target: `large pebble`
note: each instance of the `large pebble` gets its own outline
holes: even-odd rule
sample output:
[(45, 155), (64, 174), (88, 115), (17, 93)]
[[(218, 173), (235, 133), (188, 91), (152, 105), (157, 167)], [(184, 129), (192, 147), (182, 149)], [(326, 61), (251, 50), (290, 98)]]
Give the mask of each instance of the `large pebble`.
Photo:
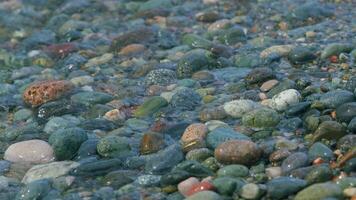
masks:
[(257, 84), (262, 83), (270, 79), (274, 78), (274, 74), (272, 70), (270, 68), (262, 67), (260, 68), (256, 68), (250, 71), (246, 77), (245, 78), (246, 83), (251, 84)]
[(51, 81), (44, 81), (32, 84), (26, 88), (25, 92), (24, 90), (23, 96), (24, 102), (33, 106), (38, 106), (45, 103), (59, 98), (62, 97), (75, 87), (74, 86), (71, 82), (63, 80), (53, 80)]
[(54, 160), (54, 153), (52, 148), (47, 142), (40, 140), (27, 140), (29, 141), (24, 141), (16, 143), (13, 144), (9, 146), (5, 152), (4, 157), (4, 159), (12, 162), (19, 163), (25, 162), (36, 163), (45, 163), (50, 162)]
[(201, 123), (195, 123), (190, 125), (185, 129), (185, 130), (181, 138), (181, 142), (182, 140), (183, 144), (186, 144), (190, 142), (198, 140), (204, 140), (208, 132), (208, 129), (206, 125)]
[(342, 196), (342, 191), (340, 187), (334, 183), (326, 182), (327, 183), (322, 183), (314, 184), (306, 188), (301, 191), (295, 196), (295, 200), (321, 200), (329, 198), (341, 199), (343, 195)]
[(298, 168), (307, 166), (309, 162), (308, 157), (305, 153), (300, 152), (296, 152), (287, 157), (282, 163), (282, 172), (283, 174), (287, 174), (293, 170)]
[(287, 109), (291, 104), (295, 104), (299, 102), (301, 98), (301, 95), (297, 90), (293, 89), (288, 89), (272, 97), (272, 104), (271, 106), (275, 109), (279, 111), (283, 111)]
[(236, 100), (228, 102), (224, 104), (224, 109), (227, 114), (233, 117), (237, 118), (241, 118), (244, 114), (249, 112), (259, 107), (260, 107), (260, 105), (250, 100), (246, 100), (242, 99), (244, 100)]
[(230, 140), (232, 141), (227, 141), (219, 145), (215, 150), (215, 156), (218, 161), (222, 163), (229, 164), (235, 164), (250, 165), (256, 163), (259, 159), (261, 155), (261, 151), (258, 146), (254, 143), (250, 141), (244, 140)]
[(268, 127), (273, 127), (277, 125), (280, 121), (281, 118), (279, 114), (274, 110), (266, 108), (259, 108), (245, 114), (242, 118), (242, 123), (247, 126), (259, 128)]
[(52, 162), (52, 163), (36, 165), (29, 169), (26, 173), (22, 180), (23, 183), (28, 183), (37, 180), (47, 178), (56, 178), (67, 174), (73, 169), (80, 165), (79, 164), (79, 163), (71, 161), (62, 161), (58, 162)]
[(191, 177), (183, 181), (178, 184), (178, 190), (183, 196), (187, 197), (188, 195), (188, 193), (190, 189), (193, 185), (195, 185), (199, 183), (199, 180), (198, 179), (194, 177)]
[(137, 117), (143, 117), (154, 114), (156, 112), (163, 107), (167, 106), (168, 102), (162, 97), (158, 96), (156, 96), (148, 99), (134, 111), (134, 116)]
[(282, 199), (288, 197), (288, 196), (297, 192), (307, 186), (307, 182), (301, 179), (294, 178), (288, 177), (280, 177), (272, 180), (267, 183), (267, 196), (271, 198), (272, 199)]
[(321, 104), (327, 108), (336, 108), (339, 106), (349, 102), (353, 102), (355, 99), (354, 95), (352, 92), (345, 90), (333, 90), (322, 95), (320, 99)]
[(351, 103), (346, 103), (338, 107), (337, 106), (336, 112), (336, 116), (338, 121), (348, 123), (355, 117), (356, 117), (356, 102), (349, 102)]
[(69, 160), (75, 156), (77, 151), (82, 143), (88, 139), (87, 132), (80, 128), (68, 128), (66, 129), (60, 129), (53, 133), (49, 138), (49, 142), (54, 150), (55, 156), (57, 160)]
[(339, 123), (334, 121), (324, 121), (319, 125), (317, 129), (314, 133), (313, 140), (314, 142), (318, 141), (322, 139), (326, 139), (330, 140), (334, 139), (338, 139), (342, 137), (347, 134), (346, 129), (346, 128)]
[(260, 55), (261, 58), (266, 58), (270, 56), (275, 54), (281, 57), (286, 56), (289, 54), (294, 47), (293, 45), (275, 45), (277, 46), (273, 46), (266, 49), (261, 52)]

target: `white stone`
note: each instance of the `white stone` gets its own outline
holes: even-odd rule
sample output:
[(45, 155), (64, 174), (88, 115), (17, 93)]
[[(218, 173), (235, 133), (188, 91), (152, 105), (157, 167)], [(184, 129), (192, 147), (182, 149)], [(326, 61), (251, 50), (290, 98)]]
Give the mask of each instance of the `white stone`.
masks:
[(240, 118), (245, 114), (261, 106), (257, 103), (251, 100), (246, 100), (242, 99), (244, 100), (235, 100), (225, 103), (223, 107), (226, 113), (231, 116), (236, 118)]
[(61, 161), (59, 162), (55, 162), (44, 164), (36, 165), (29, 169), (26, 173), (22, 180), (22, 182), (26, 184), (36, 180), (47, 178), (55, 178), (66, 175), (73, 169), (80, 165), (78, 162), (70, 161)]
[(46, 142), (41, 140), (27, 140), (29, 141), (24, 141), (16, 143), (13, 144), (9, 146), (5, 152), (4, 157), (5, 160), (16, 163), (21, 163), (25, 162), (32, 163), (46, 163), (50, 162), (54, 160), (54, 155), (52, 147)]
[(287, 109), (289, 105), (294, 104), (299, 102), (301, 98), (301, 95), (297, 90), (293, 89), (290, 89), (283, 91), (276, 95), (272, 97), (272, 101), (271, 104), (272, 108), (277, 110), (279, 111), (283, 111)]
[(224, 127), (228, 128), (230, 126), (224, 122), (223, 122), (219, 120), (211, 120), (205, 123), (205, 124), (208, 128), (209, 131), (211, 131), (219, 127)]

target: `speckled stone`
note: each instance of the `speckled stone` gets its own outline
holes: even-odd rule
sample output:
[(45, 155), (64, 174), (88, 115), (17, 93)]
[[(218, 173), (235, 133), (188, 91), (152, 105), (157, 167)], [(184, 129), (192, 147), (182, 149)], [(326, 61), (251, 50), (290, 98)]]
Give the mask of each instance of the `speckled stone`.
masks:
[(195, 123), (190, 125), (185, 129), (185, 130), (181, 138), (181, 140), (184, 144), (197, 140), (201, 140), (205, 138), (208, 132), (207, 126), (205, 124), (199, 123)]
[(63, 96), (67, 93), (74, 88), (74, 86), (71, 82), (63, 80), (52, 80), (48, 81), (44, 81), (32, 84), (27, 87), (23, 94), (23, 98), (24, 102), (33, 106), (38, 106), (47, 102), (50, 101), (57, 99)]

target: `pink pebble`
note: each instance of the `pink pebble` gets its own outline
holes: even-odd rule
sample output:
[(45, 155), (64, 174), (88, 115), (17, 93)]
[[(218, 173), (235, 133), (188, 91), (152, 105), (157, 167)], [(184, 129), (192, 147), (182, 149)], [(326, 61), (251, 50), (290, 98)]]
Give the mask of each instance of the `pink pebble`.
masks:
[(214, 179), (213, 178), (212, 176), (209, 176), (203, 179), (202, 180), (201, 182), (210, 182)]
[(183, 196), (187, 197), (189, 195), (187, 195), (190, 190), (192, 187), (192, 186), (197, 184), (200, 183), (198, 179), (194, 177), (191, 177), (183, 181), (178, 184), (178, 190)]

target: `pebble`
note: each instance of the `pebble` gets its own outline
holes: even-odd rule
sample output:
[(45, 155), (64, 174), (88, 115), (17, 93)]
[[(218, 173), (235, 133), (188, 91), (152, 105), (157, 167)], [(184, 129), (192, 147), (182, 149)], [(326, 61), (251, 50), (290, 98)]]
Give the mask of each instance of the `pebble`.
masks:
[(330, 140), (334, 139), (338, 139), (346, 135), (346, 129), (342, 125), (337, 122), (333, 121), (324, 121), (319, 125), (317, 129), (314, 133), (313, 141), (315, 142), (320, 140), (322, 139), (326, 139)]
[(208, 132), (208, 129), (206, 125), (201, 123), (195, 123), (190, 125), (185, 129), (185, 130), (181, 138), (181, 140), (183, 143), (184, 144), (190, 143), (190, 142), (198, 140), (204, 140)]
[(263, 196), (266, 191), (266, 187), (263, 185), (258, 185), (254, 183), (248, 183), (241, 188), (240, 192), (240, 196), (244, 198), (245, 199), (249, 200), (253, 200), (261, 198), (261, 196)]
[(260, 86), (260, 90), (263, 92), (267, 92), (268, 91), (278, 84), (279, 82), (278, 80), (274, 79), (270, 80), (269, 80), (265, 82)]
[(221, 144), (215, 149), (215, 153), (214, 154), (217, 160), (222, 163), (230, 164), (234, 164), (251, 165), (253, 164), (259, 159), (261, 155), (261, 151), (258, 146), (254, 143), (250, 141), (244, 140), (231, 140), (225, 142)]
[(218, 194), (216, 192), (210, 191), (202, 191), (197, 193), (196, 193), (192, 195), (185, 199), (186, 200), (202, 200), (200, 199), (209, 200), (222, 200), (222, 197)]
[(178, 184), (178, 190), (182, 195), (186, 197), (189, 196), (188, 193), (191, 188), (195, 185), (201, 182), (196, 178), (194, 177), (191, 177), (183, 181)]
[(336, 117), (338, 121), (348, 123), (355, 117), (356, 117), (356, 102), (349, 102), (351, 103), (346, 103), (338, 107), (337, 106), (336, 113)]
[(266, 81), (274, 78), (274, 74), (272, 70), (269, 68), (263, 67), (259, 67), (261, 68), (256, 68), (250, 71), (245, 78), (246, 83), (251, 84), (258, 84), (262, 83)]
[(62, 97), (69, 91), (73, 88), (73, 84), (67, 81), (61, 80), (55, 80), (53, 81), (46, 81), (35, 83), (32, 84), (27, 87), (23, 94), (23, 98), (24, 102), (33, 106), (38, 106), (47, 102), (50, 101), (58, 99)]
[(26, 183), (34, 182), (32, 181), (48, 178), (55, 178), (66, 175), (73, 169), (75, 169), (80, 164), (78, 162), (70, 161), (61, 161), (57, 162), (54, 162), (43, 164), (36, 165), (29, 169), (24, 176), (22, 180), (22, 182), (28, 184)]
[(167, 106), (168, 102), (162, 97), (158, 96), (156, 96), (148, 99), (134, 111), (133, 115), (136, 117), (144, 117), (148, 115), (152, 115), (153, 114), (163, 107)]
[(243, 125), (253, 127), (259, 128), (268, 127), (273, 127), (277, 125), (280, 121), (280, 115), (274, 110), (266, 108), (257, 108), (257, 109), (250, 111), (252, 112), (247, 113), (242, 117), (242, 121)]
[(239, 191), (245, 183), (244, 181), (239, 179), (227, 177), (218, 177), (212, 181), (212, 183), (216, 189), (217, 192), (225, 196), (230, 196), (235, 192), (239, 192)]
[(275, 45), (277, 46), (272, 46), (268, 48), (263, 50), (260, 54), (261, 59), (262, 58), (266, 58), (272, 55), (276, 54), (282, 57), (288, 55), (294, 47), (293, 45)]
[(154, 153), (162, 149), (165, 145), (164, 137), (162, 134), (153, 132), (151, 133), (146, 133), (144, 134), (140, 144), (140, 153), (141, 155), (145, 154), (149, 154)]
[(30, 163), (46, 163), (50, 162), (54, 160), (54, 153), (52, 148), (47, 142), (40, 140), (28, 140), (21, 142), (15, 143), (8, 147), (4, 154), (4, 159), (15, 163), (29, 162)]
[[(342, 191), (339, 186), (333, 183), (327, 182), (325, 183), (320, 183), (311, 185), (308, 187), (297, 193), (297, 195), (295, 197), (296, 200), (307, 200), (318, 199), (335, 198), (337, 199), (342, 198)], [(309, 194), (313, 194), (312, 196)]]
[(222, 168), (220, 168), (217, 172), (217, 176), (220, 177), (226, 176), (229, 177), (247, 177), (249, 175), (249, 171), (247, 167), (243, 165), (238, 165), (234, 164), (236, 165), (227, 165)]
[(219, 127), (208, 133), (206, 140), (207, 146), (212, 149), (214, 149), (218, 146), (224, 142), (231, 140), (249, 140), (251, 139), (247, 136), (241, 133), (237, 132), (230, 128)]
[(282, 174), (282, 168), (280, 167), (270, 167), (265, 169), (266, 173), (266, 174), (269, 178), (273, 178), (280, 177)]
[(187, 196), (191, 196), (195, 194), (196, 193), (198, 193), (204, 191), (214, 190), (214, 185), (209, 182), (202, 182), (195, 184), (190, 187), (190, 188), (186, 193)]
[(115, 157), (121, 157), (126, 155), (130, 152), (131, 148), (128, 142), (128, 140), (122, 137), (114, 136), (108, 136), (99, 140), (98, 144), (97, 145), (97, 150), (99, 154), (100, 155), (104, 157), (114, 158)]
[(307, 186), (307, 182), (303, 180), (295, 178), (287, 177), (281, 177), (273, 179), (267, 183), (267, 196), (271, 198), (272, 199), (283, 199), (289, 196), (290, 195), (294, 194), (301, 190), (305, 187)]
[(301, 95), (297, 90), (293, 89), (288, 89), (272, 97), (272, 103), (271, 107), (279, 111), (283, 111), (287, 109), (290, 105), (294, 104), (299, 103), (300, 99), (301, 99)]
[(49, 143), (52, 147), (56, 158), (58, 160), (69, 160), (74, 157), (79, 148), (82, 143), (88, 139), (87, 133), (82, 129), (80, 128), (69, 128), (65, 129), (60, 129), (50, 135), (49, 139)]
[(240, 118), (244, 116), (247, 113), (255, 109), (260, 107), (260, 105), (250, 100), (246, 100), (242, 99), (243, 100), (236, 100), (228, 102), (224, 104), (224, 109), (227, 114), (235, 118)]
[(281, 166), (283, 175), (284, 174), (287, 174), (291, 172), (292, 170), (303, 167), (307, 166), (309, 162), (308, 157), (305, 153), (299, 152), (297, 152), (290, 155), (283, 161)]

